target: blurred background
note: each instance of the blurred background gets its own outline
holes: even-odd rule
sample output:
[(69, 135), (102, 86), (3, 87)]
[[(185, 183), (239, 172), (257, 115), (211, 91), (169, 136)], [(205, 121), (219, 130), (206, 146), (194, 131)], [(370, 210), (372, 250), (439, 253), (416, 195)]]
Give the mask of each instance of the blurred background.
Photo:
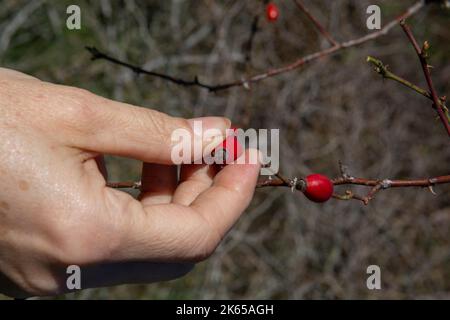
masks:
[[(280, 18), (274, 24), (265, 20), (265, 6), (262, 0), (222, 0), (112, 1), (0, 0), (0, 65), (27, 73), (44, 80), (84, 88), (106, 97), (184, 117), (223, 115), (229, 117), (236, 125), (248, 128), (280, 128), (280, 170), (286, 177), (300, 177), (316, 171), (332, 177), (339, 176), (338, 159), (347, 164), (352, 175), (370, 178), (416, 178), (450, 174), (450, 151), (447, 137), (428, 100), (392, 81), (383, 81), (364, 60), (370, 54), (390, 65), (390, 70), (426, 88), (417, 56), (399, 26), (387, 35), (376, 40), (322, 59), (301, 69), (252, 85), (250, 90), (239, 87), (215, 93), (196, 87), (181, 87), (163, 80), (134, 74), (131, 70), (103, 61), (92, 61), (84, 46), (93, 46), (115, 57), (149, 69), (189, 79), (197, 75), (201, 81), (215, 84), (234, 80), (292, 62), (304, 55), (329, 46), (291, 0), (274, 0), (280, 10)], [(349, 299), (450, 298), (450, 185), (434, 187), (437, 197), (425, 189), (393, 189), (380, 192), (367, 207), (360, 202), (331, 200), (323, 205), (310, 202), (301, 193), (293, 193), (287, 188), (258, 189), (251, 205), (213, 256), (184, 278), (165, 283), (93, 289), (56, 297), (60, 299), (226, 299), (230, 298), (281, 299)], [(382, 24), (387, 23), (416, 1), (316, 0), (303, 2), (339, 42), (366, 35), (367, 6), (377, 3), (382, 9)], [(430, 40), (433, 79), (440, 94), (450, 94), (450, 11), (433, 4), (408, 21), (419, 41)], [(132, 160), (107, 157), (110, 180), (139, 180), (141, 164)], [(371, 263), (381, 267), (382, 290), (368, 290), (366, 269)], [(81, 9), (81, 30), (67, 30), (66, 7), (76, 3)], [(255, 15), (260, 17), (249, 61), (247, 45)], [(366, 188), (351, 188), (363, 194)], [(344, 193), (347, 187), (340, 187), (337, 191)]]

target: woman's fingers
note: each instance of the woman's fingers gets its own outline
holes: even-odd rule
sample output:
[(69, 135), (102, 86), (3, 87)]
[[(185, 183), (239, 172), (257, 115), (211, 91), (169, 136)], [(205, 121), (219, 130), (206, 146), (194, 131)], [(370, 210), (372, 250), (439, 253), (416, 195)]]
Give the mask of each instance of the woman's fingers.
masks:
[(177, 167), (174, 165), (164, 165), (144, 163), (143, 164), (141, 183), (141, 192), (139, 199), (145, 207), (154, 204), (158, 204), (171, 203), (173, 195), (177, 186)]
[[(110, 154), (132, 158), (151, 163), (174, 164), (175, 148), (183, 144), (190, 160), (194, 160), (195, 156), (202, 155), (201, 151), (207, 147), (211, 148), (219, 144), (225, 136), (225, 130), (229, 128), (230, 120), (220, 117), (209, 117), (187, 120), (182, 118), (172, 117), (163, 113), (148, 109), (114, 101), (78, 89), (66, 88), (64, 97), (66, 105), (70, 104), (70, 110), (67, 121), (71, 122), (72, 134), (69, 143), (79, 148), (104, 154)], [(195, 146), (197, 154), (193, 155)], [(188, 139), (182, 140), (179, 135)], [(61, 95), (61, 87), (57, 91)]]
[[(137, 201), (132, 203), (128, 202), (123, 208), (131, 212), (123, 215), (127, 220), (127, 229), (120, 247), (115, 256), (119, 260), (183, 261), (196, 261), (205, 259), (211, 254), (227, 232), (231, 228), (248, 205), (252, 198), (260, 168), (260, 164), (232, 164), (227, 166), (214, 178), (213, 185), (197, 197), (190, 206), (174, 204), (143, 206)], [(258, 153), (253, 150), (246, 153)]]
[(178, 204), (188, 206), (197, 198), (197, 196), (207, 189), (212, 185), (214, 177), (217, 171), (216, 166), (212, 166), (204, 164), (198, 165), (193, 164), (191, 165), (183, 165), (181, 168), (180, 178), (180, 182), (178, 186), (175, 191), (172, 202)]
[(239, 158), (250, 158), (257, 159), (258, 163), (234, 164), (225, 166), (216, 176), (211, 187), (199, 195), (195, 201), (189, 206), (201, 215), (216, 232), (222, 238), (239, 218), (241, 214), (249, 204), (253, 196), (259, 173), (260, 168), (259, 159), (259, 150), (250, 149)]
[[(50, 140), (59, 142), (66, 146), (75, 148), (99, 154), (109, 154), (137, 159), (150, 163), (173, 164), (183, 160), (187, 163), (200, 158), (207, 150), (211, 150), (224, 140), (226, 131), (230, 126), (230, 121), (222, 117), (207, 117), (187, 120), (152, 110), (107, 99), (81, 89), (47, 83), (10, 70), (0, 69), (0, 79), (3, 90), (12, 95), (17, 95), (17, 99), (14, 103), (14, 107), (18, 114), (35, 114), (24, 120), (25, 124), (38, 129)], [(16, 85), (11, 81), (4, 81), (3, 78), (20, 80), (27, 83), (27, 91), (25, 96), (21, 90), (21, 86)], [(36, 111), (37, 106), (45, 106), (45, 110)], [(45, 121), (42, 121), (41, 113), (45, 113)]]

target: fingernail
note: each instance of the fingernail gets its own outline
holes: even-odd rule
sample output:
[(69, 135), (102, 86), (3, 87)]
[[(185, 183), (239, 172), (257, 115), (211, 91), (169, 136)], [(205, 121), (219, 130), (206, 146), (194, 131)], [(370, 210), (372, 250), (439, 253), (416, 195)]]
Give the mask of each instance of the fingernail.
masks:
[(194, 133), (194, 143), (194, 159), (198, 160), (205, 156), (208, 150), (207, 146), (210, 146), (212, 148), (220, 144), (225, 138), (226, 130), (231, 126), (231, 122), (229, 119), (222, 117), (204, 117), (200, 118), (188, 119)]
[(187, 120), (190, 124), (193, 130), (195, 135), (202, 135), (202, 132), (212, 129), (217, 129), (224, 133), (226, 129), (230, 128), (232, 122), (228, 119), (223, 117), (202, 117), (198, 118), (195, 118)]

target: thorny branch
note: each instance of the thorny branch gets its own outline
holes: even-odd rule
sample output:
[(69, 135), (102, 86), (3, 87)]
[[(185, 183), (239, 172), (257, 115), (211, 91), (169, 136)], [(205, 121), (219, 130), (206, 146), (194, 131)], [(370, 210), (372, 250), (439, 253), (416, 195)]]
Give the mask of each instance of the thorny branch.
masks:
[(214, 88), (200, 82), (196, 75), (193, 80), (187, 80), (175, 77), (165, 74), (147, 70), (131, 64), (127, 62), (117, 59), (104, 53), (100, 51), (94, 47), (84, 47), (92, 54), (91, 60), (105, 60), (117, 65), (121, 65), (122, 66), (130, 69), (137, 74), (143, 74), (163, 79), (170, 82), (180, 85), (185, 86), (197, 86), (211, 90)]
[[(435, 194), (432, 187), (436, 185), (450, 183), (450, 175), (427, 178), (406, 180), (376, 179), (369, 179), (350, 176), (341, 164), (341, 176), (332, 180), (334, 186), (351, 185), (357, 185), (371, 187), (367, 195), (363, 196), (357, 194), (350, 190), (346, 190), (343, 195), (335, 193), (333, 195), (334, 198), (340, 200), (360, 200), (366, 205), (372, 200), (379, 191), (391, 188), (418, 187), (428, 187), (431, 192)], [(262, 181), (258, 182), (256, 188), (273, 187), (286, 187), (303, 192), (306, 185), (305, 180), (301, 178), (294, 178), (292, 179), (286, 178), (279, 174), (275, 174), (274, 178), (270, 177)], [(108, 182), (106, 186), (114, 188), (125, 188), (140, 189), (140, 182), (122, 182), (118, 183)]]
[[(434, 194), (432, 187), (436, 185), (450, 183), (450, 175), (428, 178), (408, 180), (375, 179), (360, 178), (351, 176), (347, 171), (347, 167), (340, 163), (341, 176), (332, 180), (334, 186), (349, 185), (358, 185), (372, 187), (366, 196), (362, 196), (354, 193), (350, 190), (346, 190), (344, 196), (336, 193), (332, 195), (334, 198), (340, 200), (349, 200), (353, 199), (362, 201), (366, 205), (374, 198), (376, 193), (382, 190), (391, 188), (408, 187), (428, 187), (433, 194)], [(257, 186), (258, 188), (265, 187), (283, 186), (292, 188), (292, 181), (298, 181), (295, 186), (296, 190), (303, 191), (305, 186), (303, 179), (294, 179), (279, 178), (275, 179), (269, 179), (259, 182)]]
[(429, 42), (425, 41), (422, 47), (419, 46), (409, 26), (406, 24), (405, 19), (402, 19), (400, 23), (404, 31), (414, 48), (419, 58), (425, 77), (433, 103), (433, 107), (437, 110), (439, 117), (446, 130), (449, 137), (450, 137), (450, 124), (441, 103), (441, 99), (439, 97), (432, 81), (431, 76), (430, 70), (431, 66), (429, 65), (427, 60), (428, 56)]
[(450, 175), (443, 176), (428, 178), (408, 180), (374, 179), (359, 178), (350, 176), (346, 177), (342, 176), (333, 180), (333, 185), (359, 185), (372, 187), (366, 196), (361, 196), (354, 193), (350, 190), (346, 190), (345, 194), (343, 195), (334, 194), (333, 197), (340, 200), (348, 200), (353, 199), (360, 200), (366, 205), (374, 198), (376, 193), (382, 190), (391, 188), (408, 187), (428, 187), (433, 194), (435, 194), (432, 188), (434, 185), (450, 183)]
[[(429, 91), (426, 90), (399, 76), (389, 70), (387, 65), (385, 65), (382, 61), (375, 58), (371, 56), (368, 56), (366, 61), (374, 65), (374, 70), (381, 75), (384, 79), (388, 79), (393, 80), (407, 87), (420, 94), (433, 101), (433, 99)], [(450, 114), (448, 108), (445, 103), (446, 103), (446, 97), (439, 97), (439, 104), (444, 111), (449, 122), (450, 122)]]
[[(331, 47), (305, 56), (288, 65), (277, 68), (271, 69), (265, 72), (240, 80), (222, 84), (214, 85), (200, 82), (196, 75), (193, 80), (188, 80), (144, 69), (135, 65), (120, 60), (106, 54), (93, 47), (85, 47), (91, 54), (93, 60), (105, 60), (118, 65), (126, 67), (138, 74), (144, 74), (160, 78), (179, 85), (186, 86), (195, 86), (207, 89), (211, 92), (216, 92), (234, 87), (243, 86), (248, 88), (250, 84), (258, 82), (288, 72), (295, 70), (307, 64), (340, 51), (363, 44), (386, 34), (392, 29), (401, 21), (413, 15), (425, 6), (426, 2), (424, 0), (420, 0), (395, 19), (387, 24), (381, 29), (361, 37), (340, 43), (336, 43)], [(318, 29), (323, 33), (329, 34), (318, 21), (308, 10), (303, 12), (308, 12), (308, 16), (315, 24)]]

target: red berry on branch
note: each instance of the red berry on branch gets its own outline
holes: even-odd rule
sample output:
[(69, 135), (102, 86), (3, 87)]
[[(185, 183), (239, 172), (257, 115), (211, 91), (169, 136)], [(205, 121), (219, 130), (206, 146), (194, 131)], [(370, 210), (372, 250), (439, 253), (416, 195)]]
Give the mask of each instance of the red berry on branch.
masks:
[(312, 174), (307, 176), (305, 180), (306, 186), (304, 192), (305, 196), (310, 200), (316, 202), (324, 202), (328, 200), (332, 197), (333, 193), (333, 184), (331, 180), (327, 177), (323, 175), (319, 174)]
[(214, 156), (216, 160), (216, 163), (223, 164), (228, 164), (235, 160), (243, 153), (243, 149), (241, 144), (238, 139), (237, 134), (237, 128), (230, 128), (233, 130), (233, 134), (229, 135), (219, 146), (214, 149)]
[(273, 3), (269, 3), (266, 7), (266, 16), (268, 20), (268, 21), (273, 22), (277, 20), (279, 16), (279, 10), (277, 6)]

